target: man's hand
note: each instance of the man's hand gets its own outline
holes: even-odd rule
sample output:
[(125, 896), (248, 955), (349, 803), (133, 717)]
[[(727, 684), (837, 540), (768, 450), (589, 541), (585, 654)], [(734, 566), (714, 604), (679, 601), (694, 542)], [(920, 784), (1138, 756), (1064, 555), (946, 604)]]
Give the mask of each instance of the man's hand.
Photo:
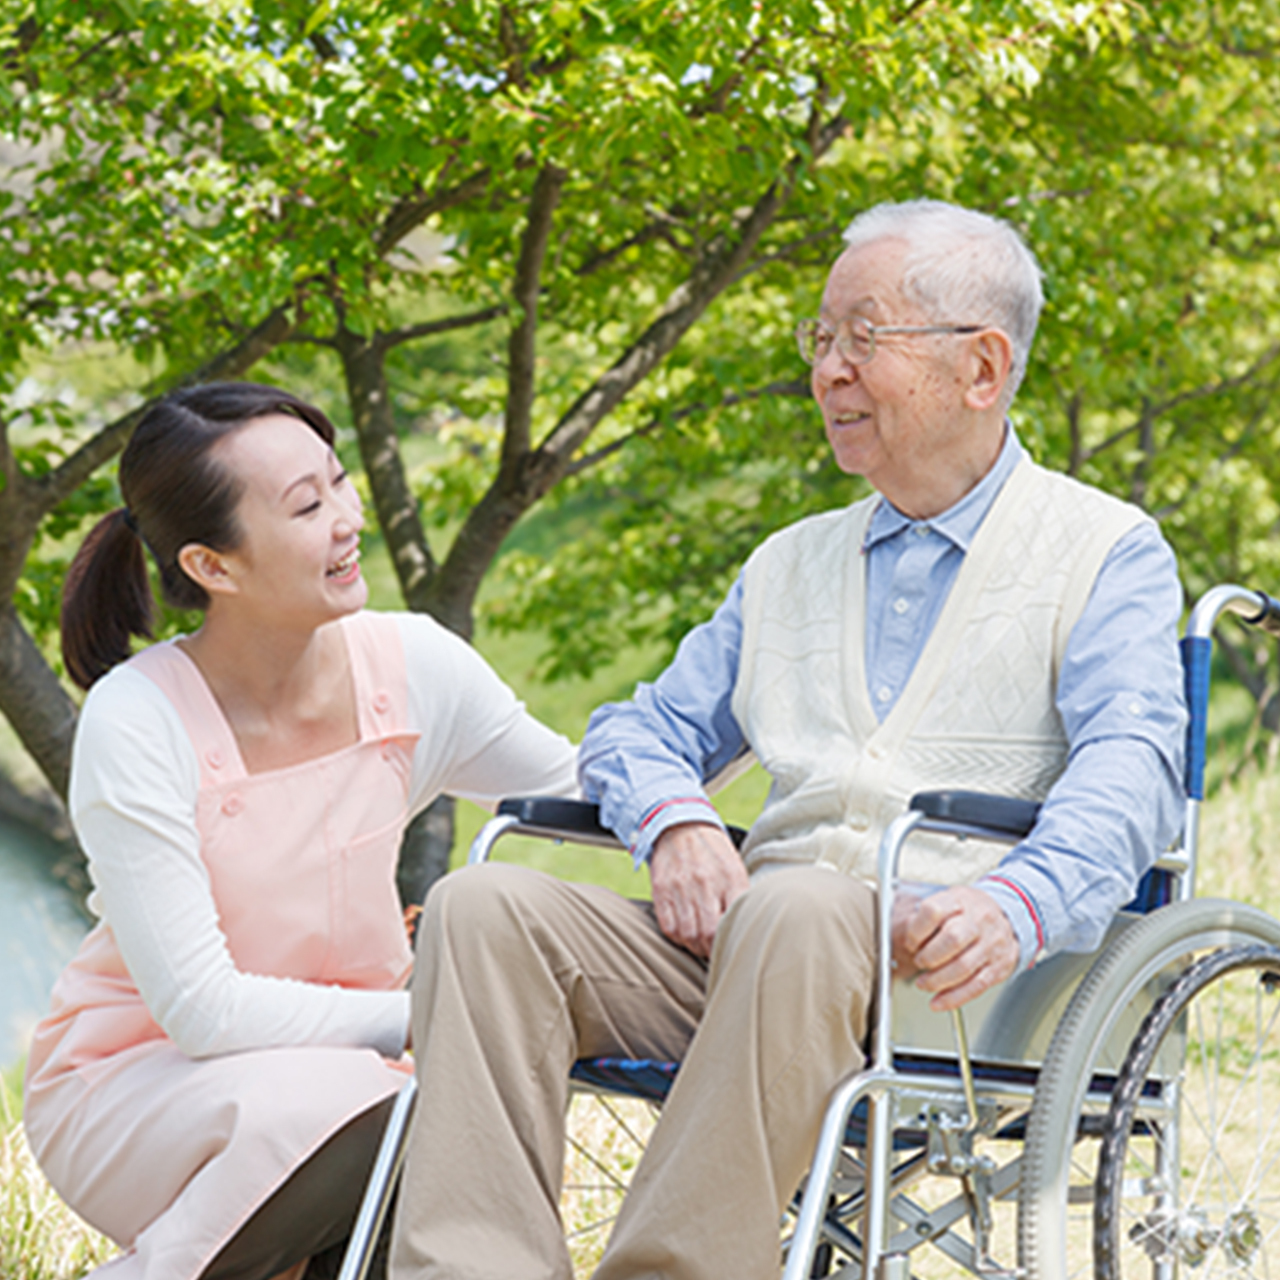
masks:
[(703, 959), (709, 957), (718, 924), (732, 902), (749, 887), (748, 875), (740, 855), (723, 829), (708, 823), (683, 823), (668, 828), (659, 837), (652, 850), (649, 862), (653, 901), (659, 926), (666, 937)]
[(956, 886), (921, 899), (905, 894), (893, 906), (893, 959), (902, 978), (917, 974), (916, 986), (935, 994), (930, 1007), (939, 1012), (957, 1008), (1010, 975), (1018, 964), (1019, 946), (1011, 924), (994, 899), (980, 889), (970, 886)]

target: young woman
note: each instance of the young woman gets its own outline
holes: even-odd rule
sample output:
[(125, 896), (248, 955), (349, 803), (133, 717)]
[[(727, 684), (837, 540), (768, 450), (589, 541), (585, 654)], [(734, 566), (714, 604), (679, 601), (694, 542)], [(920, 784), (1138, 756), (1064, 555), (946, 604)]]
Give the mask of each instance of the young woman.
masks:
[[(323, 414), (279, 389), (228, 383), (178, 391), (147, 411), (120, 462), (124, 506), (96, 525), (71, 566), (64, 595), (63, 651), (69, 673), (88, 693), (76, 736), (70, 793), (72, 818), (92, 871), (98, 924), (60, 980), (32, 1045), (26, 1085), (26, 1132), (40, 1165), (67, 1202), (125, 1250), (104, 1269), (121, 1280), (256, 1280), (302, 1272), (311, 1256), (336, 1252), (349, 1231), (389, 1103), (404, 1079), (411, 958), (393, 872), (407, 821), (442, 791), (488, 800), (516, 792), (576, 794), (573, 748), (530, 717), (474, 650), (424, 616), (362, 613), (368, 592), (360, 571), (361, 503), (332, 449), (333, 428)], [(131, 636), (149, 634), (153, 609), (143, 548), (155, 558), (165, 596), (177, 606), (205, 610), (196, 633), (130, 655)]]

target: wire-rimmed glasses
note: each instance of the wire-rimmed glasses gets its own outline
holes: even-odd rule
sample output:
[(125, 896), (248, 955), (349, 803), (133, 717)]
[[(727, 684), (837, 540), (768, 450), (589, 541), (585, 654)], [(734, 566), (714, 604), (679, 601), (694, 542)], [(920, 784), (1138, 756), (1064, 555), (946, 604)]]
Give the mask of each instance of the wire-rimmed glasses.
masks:
[(799, 321), (795, 333), (801, 356), (807, 364), (815, 365), (821, 362), (834, 346), (841, 357), (853, 365), (867, 364), (875, 355), (877, 335), (894, 334), (967, 334), (979, 332), (988, 326), (976, 325), (876, 325), (860, 316), (839, 322), (834, 330), (818, 318)]

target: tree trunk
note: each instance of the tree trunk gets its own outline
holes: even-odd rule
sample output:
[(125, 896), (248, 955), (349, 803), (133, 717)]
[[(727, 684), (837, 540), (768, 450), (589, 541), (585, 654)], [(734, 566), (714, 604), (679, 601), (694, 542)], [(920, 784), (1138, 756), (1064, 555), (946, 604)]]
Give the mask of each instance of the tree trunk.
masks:
[(12, 726), (59, 798), (66, 800), (71, 746), (77, 715), (76, 707), (22, 625), (13, 606), (0, 609), (0, 710)]
[[(436, 570), (422, 527), (417, 504), (404, 471), (389, 400), (385, 368), (386, 347), (380, 341), (367, 339), (341, 328), (335, 341), (342, 361), (350, 406), (378, 520), (388, 546), (406, 607), (415, 612), (426, 612), (426, 590)], [(421, 905), (430, 887), (447, 872), (454, 839), (455, 802), (452, 797), (441, 795), (411, 822), (402, 839), (397, 870), (397, 884), (402, 903), (408, 908)], [(465, 631), (459, 633), (470, 639), (470, 617)]]
[(396, 879), (401, 902), (407, 908), (421, 905), (433, 884), (447, 872), (454, 839), (456, 803), (453, 797), (442, 795), (414, 818), (405, 832), (400, 851)]

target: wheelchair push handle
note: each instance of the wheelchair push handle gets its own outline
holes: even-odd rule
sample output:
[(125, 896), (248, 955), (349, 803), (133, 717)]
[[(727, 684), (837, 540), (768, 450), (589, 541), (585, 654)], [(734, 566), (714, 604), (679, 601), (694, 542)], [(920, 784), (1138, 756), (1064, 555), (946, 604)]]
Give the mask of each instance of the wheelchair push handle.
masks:
[(1274, 636), (1280, 636), (1280, 602), (1265, 592), (1257, 591), (1253, 593), (1258, 597), (1258, 612), (1252, 616), (1241, 615), (1244, 621), (1261, 629)]

